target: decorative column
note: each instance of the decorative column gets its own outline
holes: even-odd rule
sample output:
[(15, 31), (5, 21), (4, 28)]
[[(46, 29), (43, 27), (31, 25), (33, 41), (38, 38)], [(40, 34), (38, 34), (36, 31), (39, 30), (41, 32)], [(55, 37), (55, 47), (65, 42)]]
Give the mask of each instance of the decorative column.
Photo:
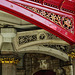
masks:
[(18, 56), (16, 55), (18, 54), (13, 55), (15, 54), (2, 54), (0, 57), (0, 61), (2, 64), (2, 75), (16, 75), (16, 65), (19, 61), (20, 60)]
[(69, 55), (71, 57), (72, 61), (72, 65), (73, 71), (72, 69), (73, 73), (72, 71), (73, 75), (75, 75), (75, 44), (70, 47), (72, 48)]
[(2, 75), (16, 75), (16, 65), (19, 61), (19, 58), (15, 50), (13, 43), (13, 39), (16, 35), (16, 30), (13, 28), (1, 28), (1, 32), (2, 40), (1, 50), (0, 61), (2, 65)]
[(75, 75), (75, 59), (71, 60), (73, 61), (73, 72), (74, 74), (72, 75)]

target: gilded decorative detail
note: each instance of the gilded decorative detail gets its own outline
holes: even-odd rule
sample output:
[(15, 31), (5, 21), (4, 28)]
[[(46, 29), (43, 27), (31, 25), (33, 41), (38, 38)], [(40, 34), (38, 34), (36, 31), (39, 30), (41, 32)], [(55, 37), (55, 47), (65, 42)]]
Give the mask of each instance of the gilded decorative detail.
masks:
[(42, 16), (55, 23), (65, 29), (72, 33), (74, 33), (74, 29), (72, 21), (73, 21), (73, 19), (65, 16), (59, 15), (55, 13), (49, 12), (42, 10), (32, 7), (23, 5), (24, 4), (16, 3), (17, 4), (26, 8)]
[(7, 63), (16, 64), (20, 61), (18, 59), (12, 58), (0, 58), (0, 62), (3, 63)]
[(67, 55), (71, 57), (71, 58), (75, 58), (75, 52), (71, 52), (71, 53)]
[(72, 22), (69, 18), (65, 17), (63, 19), (63, 26), (67, 29), (71, 29), (72, 27)]

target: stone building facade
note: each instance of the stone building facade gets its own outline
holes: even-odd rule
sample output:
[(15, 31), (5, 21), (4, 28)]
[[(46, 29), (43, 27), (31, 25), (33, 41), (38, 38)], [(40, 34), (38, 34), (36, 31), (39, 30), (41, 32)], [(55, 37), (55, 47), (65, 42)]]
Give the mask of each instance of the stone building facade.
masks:
[(74, 75), (74, 71), (73, 70), (75, 67), (74, 65), (73, 67), (73, 64), (72, 60), (68, 55), (68, 54), (71, 50), (71, 46), (66, 42), (57, 37), (50, 33), (42, 29), (21, 19), (6, 13), (2, 11), (0, 11), (0, 61), (1, 65), (0, 67), (2, 75), (35, 75), (35, 73), (42, 70), (43, 71), (48, 71), (46, 70), (52, 71), (57, 75)]

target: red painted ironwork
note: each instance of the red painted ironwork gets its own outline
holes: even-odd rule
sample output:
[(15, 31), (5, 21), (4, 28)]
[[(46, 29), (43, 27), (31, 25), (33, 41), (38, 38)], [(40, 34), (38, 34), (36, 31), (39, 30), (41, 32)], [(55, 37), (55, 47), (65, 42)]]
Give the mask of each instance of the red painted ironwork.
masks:
[(35, 1), (35, 2), (43, 4), (43, 1), (45, 0), (32, 0), (30, 1)]
[[(35, 2), (31, 1), (25, 0), (0, 0), (0, 10), (1, 10), (16, 16), (27, 21), (40, 27), (46, 30), (55, 35), (64, 40), (70, 44), (73, 45), (71, 44), (75, 44), (75, 26), (74, 28), (75, 24), (75, 14), (71, 12), (66, 12), (65, 10), (61, 10), (60, 8), (58, 9), (54, 7), (48, 6), (50, 5), (45, 5), (43, 1), (43, 4), (42, 2), (43, 0), (40, 1), (40, 0), (39, 1), (41, 2), (41, 4), (37, 3), (36, 2), (36, 0), (34, 0)], [(60, 7), (62, 7), (61, 5)]]
[(44, 3), (48, 3), (46, 4), (54, 7), (59, 8), (60, 8), (61, 5), (64, 0), (44, 0)]
[(62, 5), (62, 9), (64, 10), (75, 14), (75, 0), (74, 1), (72, 0), (65, 0)]

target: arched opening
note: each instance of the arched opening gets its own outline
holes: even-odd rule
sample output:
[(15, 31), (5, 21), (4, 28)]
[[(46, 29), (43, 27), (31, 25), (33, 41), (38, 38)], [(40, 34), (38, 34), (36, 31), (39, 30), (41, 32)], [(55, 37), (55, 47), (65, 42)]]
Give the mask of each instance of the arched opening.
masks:
[(51, 70), (41, 70), (37, 72), (32, 75), (56, 75), (56, 73)]
[[(25, 75), (61, 75), (63, 73), (64, 74), (63, 70), (62, 69), (62, 65), (60, 65), (60, 61), (61, 62), (65, 63), (66, 62), (62, 61), (59, 59), (49, 55), (38, 53), (34, 54), (36, 53), (25, 53), (23, 59), (23, 63), (25, 71)], [(63, 63), (61, 63), (61, 64), (62, 64)]]

